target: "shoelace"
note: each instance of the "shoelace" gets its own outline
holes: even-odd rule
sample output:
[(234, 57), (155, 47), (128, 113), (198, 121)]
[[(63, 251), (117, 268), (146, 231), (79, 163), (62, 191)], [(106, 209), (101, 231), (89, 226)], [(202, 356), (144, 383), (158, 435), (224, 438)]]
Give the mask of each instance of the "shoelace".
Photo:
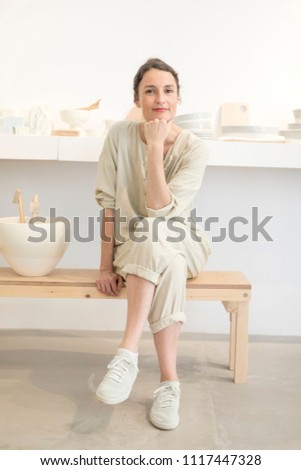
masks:
[(109, 369), (108, 375), (106, 376), (111, 379), (118, 383), (120, 383), (120, 382), (123, 377), (127, 372), (131, 364), (136, 368), (137, 367), (126, 358), (127, 357), (121, 356), (117, 356), (113, 358), (113, 359), (109, 364), (107, 368)]
[(179, 393), (179, 391), (178, 387), (171, 385), (163, 385), (157, 389), (154, 393), (154, 397), (157, 401), (160, 407), (164, 408), (173, 406), (174, 402), (177, 397)]

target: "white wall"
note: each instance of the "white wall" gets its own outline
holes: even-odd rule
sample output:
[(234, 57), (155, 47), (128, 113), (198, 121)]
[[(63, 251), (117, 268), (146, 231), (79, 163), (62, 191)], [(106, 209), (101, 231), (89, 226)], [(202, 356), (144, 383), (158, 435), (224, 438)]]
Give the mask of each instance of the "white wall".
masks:
[(85, 105), (101, 97), (103, 113), (109, 118), (121, 119), (132, 105), (132, 79), (138, 67), (150, 56), (158, 56), (169, 62), (179, 71), (182, 84), (182, 106), (180, 111), (209, 110), (215, 113), (221, 103), (227, 101), (245, 101), (250, 103), (252, 124), (281, 126), (292, 120), (292, 109), (301, 107), (300, 87), (301, 79), (300, 53), (301, 33), (301, 5), (299, 0), (126, 0), (0, 0), (0, 36), (1, 50), (0, 105), (30, 106), (44, 103), (55, 109)]
[[(300, 89), (301, 67), (298, 59), (301, 40), (301, 3), (297, 0), (219, 0), (152, 1), (136, 0), (121, 1), (72, 0), (0, 0), (0, 38), (1, 44), (0, 105), (23, 107), (44, 103), (55, 110), (70, 106), (79, 107), (102, 97), (102, 111), (105, 118), (122, 119), (132, 105), (131, 85), (137, 68), (148, 56), (159, 56), (171, 63), (179, 72), (182, 83), (182, 103), (180, 112), (206, 110), (216, 113), (220, 103), (227, 101), (245, 101), (251, 103), (251, 123), (280, 126), (292, 121), (292, 109), (301, 107)], [(260, 217), (274, 216), (267, 228), (274, 241), (269, 243), (261, 237), (258, 242), (233, 243), (228, 237), (224, 242), (216, 243), (207, 269), (242, 269), (253, 283), (254, 289), (249, 332), (256, 334), (301, 335), (300, 309), (298, 300), (301, 256), (300, 243), (300, 170), (292, 170), (209, 167), (196, 202), (199, 216), (219, 216), (223, 227), (234, 216), (241, 215), (250, 220), (251, 207), (258, 207)], [(23, 189), (24, 200), (30, 201), (33, 193), (39, 193), (44, 213), (51, 207), (56, 207), (58, 213), (67, 217), (80, 216), (84, 236), (88, 216), (97, 217), (98, 209), (93, 198), (96, 164), (83, 163), (4, 161), (0, 162), (0, 216), (12, 215), (15, 210), (10, 199), (18, 186)], [(2, 299), (0, 305), (0, 326), (22, 328), (78, 328), (121, 329), (124, 321), (125, 302), (116, 302)], [(187, 331), (227, 332), (229, 321), (218, 304), (190, 302), (187, 306), (188, 320), (185, 326)], [(59, 266), (98, 267), (99, 248), (96, 240), (90, 243), (72, 243)]]

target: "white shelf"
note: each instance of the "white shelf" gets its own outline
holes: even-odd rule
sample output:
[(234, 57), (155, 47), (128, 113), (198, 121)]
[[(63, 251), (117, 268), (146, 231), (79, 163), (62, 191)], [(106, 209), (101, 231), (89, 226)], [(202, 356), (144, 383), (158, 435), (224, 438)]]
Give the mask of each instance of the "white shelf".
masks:
[[(45, 160), (54, 160), (74, 162), (98, 162), (104, 139), (100, 137), (63, 137), (41, 136), (12, 136), (0, 135), (0, 159)], [(274, 143), (240, 142), (207, 141), (211, 155), (207, 166), (244, 167), (271, 168), (290, 168), (301, 169), (301, 144), (297, 143)]]
[(210, 166), (222, 166), (272, 168), (301, 168), (301, 144), (295, 143), (269, 143), (247, 142), (231, 142), (215, 141), (211, 142), (207, 141), (211, 154), (208, 164)]
[(23, 135), (25, 136), (9, 135), (0, 135), (0, 159), (18, 159), (25, 160), (29, 159), (40, 160), (57, 160), (58, 156), (58, 143), (56, 137), (48, 136), (31, 136)]
[(63, 161), (69, 161), (92, 162), (98, 162), (101, 151), (103, 144), (103, 138), (97, 137), (59, 137), (58, 144), (58, 160)]

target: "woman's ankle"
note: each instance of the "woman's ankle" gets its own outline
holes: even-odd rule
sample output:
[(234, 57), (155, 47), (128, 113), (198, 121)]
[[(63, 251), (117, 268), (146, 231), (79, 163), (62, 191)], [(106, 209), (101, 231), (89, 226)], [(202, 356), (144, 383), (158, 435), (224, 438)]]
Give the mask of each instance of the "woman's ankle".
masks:
[(135, 345), (122, 341), (118, 347), (118, 348), (123, 349), (125, 349), (133, 353), (138, 354), (138, 345)]
[(166, 375), (161, 375), (160, 380), (161, 384), (163, 382), (179, 382), (179, 380), (177, 374), (164, 374)]

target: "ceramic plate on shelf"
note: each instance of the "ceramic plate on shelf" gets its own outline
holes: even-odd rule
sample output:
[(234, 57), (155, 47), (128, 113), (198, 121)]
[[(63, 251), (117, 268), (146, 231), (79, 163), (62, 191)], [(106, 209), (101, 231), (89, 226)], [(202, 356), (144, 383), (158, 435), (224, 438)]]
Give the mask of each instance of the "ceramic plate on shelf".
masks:
[(176, 121), (176, 125), (183, 128), (184, 129), (209, 129), (213, 126), (212, 125), (211, 121), (192, 120), (190, 121)]
[(210, 129), (205, 129), (203, 130), (199, 128), (188, 128), (190, 129), (185, 129), (193, 133), (196, 133), (201, 135), (208, 134), (212, 134), (212, 130)]
[(186, 114), (178, 115), (174, 118), (174, 122), (182, 121), (201, 120), (210, 120), (212, 117), (211, 113), (207, 112), (201, 112), (197, 113), (190, 113)]
[(249, 135), (250, 136), (225, 136), (219, 137), (220, 142), (221, 141), (228, 142), (243, 142), (264, 143), (285, 143), (286, 141), (285, 137), (283, 136), (263, 136), (259, 137), (259, 136), (254, 137)]
[(300, 130), (290, 130), (280, 131), (280, 135), (281, 135), (287, 138), (288, 139), (294, 139), (298, 140), (301, 139), (301, 127)]
[(250, 135), (258, 134), (261, 135), (265, 134), (266, 135), (277, 135), (279, 131), (278, 128), (262, 126), (222, 126), (221, 130), (223, 135), (230, 134), (234, 134), (239, 135), (243, 134)]

